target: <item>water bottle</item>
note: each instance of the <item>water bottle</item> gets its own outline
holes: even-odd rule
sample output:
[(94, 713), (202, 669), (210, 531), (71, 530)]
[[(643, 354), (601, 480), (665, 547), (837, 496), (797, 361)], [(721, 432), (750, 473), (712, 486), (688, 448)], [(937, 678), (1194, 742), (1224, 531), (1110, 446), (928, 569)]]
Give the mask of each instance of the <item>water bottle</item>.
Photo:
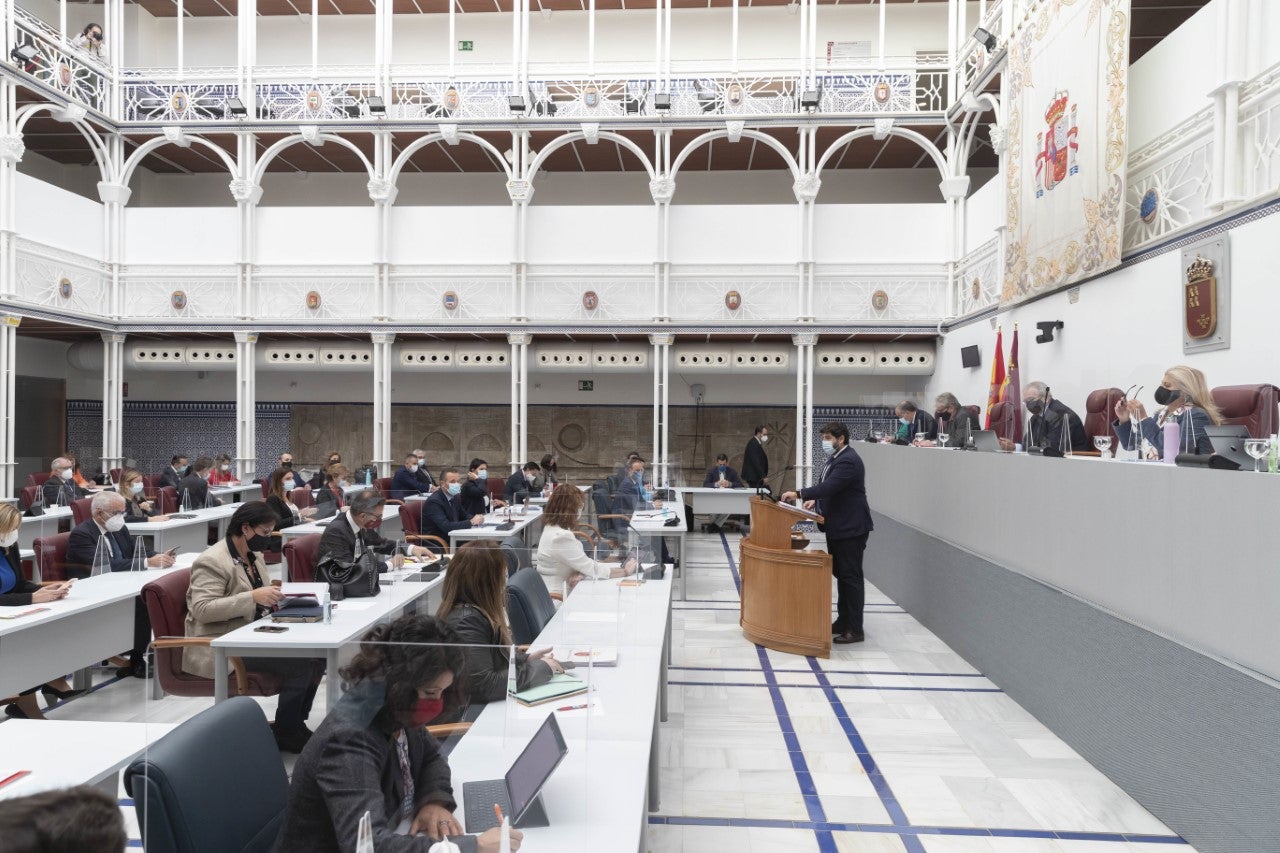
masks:
[(1175, 464), (1176, 458), (1180, 451), (1181, 441), (1180, 424), (1175, 420), (1170, 420), (1164, 424), (1162, 429), (1163, 435), (1162, 461), (1167, 464)]
[(1280, 438), (1274, 433), (1270, 439), (1270, 448), (1268, 456), (1268, 472), (1273, 474), (1280, 472)]
[(326, 588), (322, 595), (321, 603), (322, 609), (323, 623), (327, 625), (332, 624), (332, 605), (330, 591)]
[(366, 467), (365, 472), (365, 480), (364, 484), (367, 488), (372, 485), (372, 475), (371, 468)]

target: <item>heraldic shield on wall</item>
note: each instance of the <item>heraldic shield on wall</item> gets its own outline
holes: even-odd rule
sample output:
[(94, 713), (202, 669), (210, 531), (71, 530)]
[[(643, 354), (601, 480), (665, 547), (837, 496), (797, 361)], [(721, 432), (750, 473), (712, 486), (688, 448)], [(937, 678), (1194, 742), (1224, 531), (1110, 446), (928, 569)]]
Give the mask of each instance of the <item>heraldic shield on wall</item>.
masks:
[(1177, 290), (1182, 306), (1180, 316), (1182, 327), (1183, 353), (1188, 354), (1230, 348), (1230, 256), (1228, 236), (1223, 234), (1183, 248), (1181, 252), (1181, 270)]
[(1008, 306), (1110, 270), (1120, 264), (1126, 182), (1130, 0), (1043, 0), (1009, 41), (1005, 135), (1010, 147), (1006, 173), (1006, 189), (1009, 230), (1001, 302)]

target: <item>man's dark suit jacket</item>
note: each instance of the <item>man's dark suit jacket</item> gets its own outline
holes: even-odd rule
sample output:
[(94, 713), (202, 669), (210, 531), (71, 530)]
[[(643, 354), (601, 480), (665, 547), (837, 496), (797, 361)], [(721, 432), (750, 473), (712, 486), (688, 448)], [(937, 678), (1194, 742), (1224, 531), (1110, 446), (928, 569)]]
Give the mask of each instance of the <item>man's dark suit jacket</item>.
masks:
[[(354, 560), (357, 535), (352, 529), (348, 519), (348, 515), (345, 511), (333, 518), (326, 527), (318, 548), (317, 563), (321, 562), (330, 556), (345, 563)], [(383, 555), (391, 555), (395, 550), (397, 542), (385, 538), (376, 530), (361, 530), (359, 535), (365, 547)]]
[(515, 500), (516, 493), (527, 493), (529, 497), (537, 497), (539, 492), (527, 482), (523, 471), (517, 471), (507, 479), (504, 491), (504, 499), (509, 503)]
[(181, 479), (177, 490), (178, 506), (182, 507), (184, 491), (189, 497), (191, 509), (203, 509), (206, 505), (221, 506), (221, 500), (217, 498), (210, 499), (208, 483), (205, 479), (195, 474), (191, 474)]
[(469, 529), (471, 525), (469, 517), (465, 516), (461, 504), (460, 496), (451, 498), (444, 489), (439, 489), (423, 501), (420, 526), (422, 534), (439, 536), (447, 542), (451, 531), (459, 529)]
[(743, 481), (754, 489), (764, 485), (764, 481), (768, 474), (768, 459), (763, 447), (754, 435), (748, 442), (744, 451), (743, 466), (741, 474)]
[[(723, 478), (728, 481), (731, 488), (743, 488), (743, 482), (740, 478), (738, 472), (731, 467), (726, 467)], [(704, 482), (704, 487), (716, 487), (721, 477), (718, 466), (710, 469), (707, 473)]]
[[(93, 518), (89, 518), (72, 529), (68, 540), (67, 559), (70, 570), (67, 576), (76, 576), (87, 577), (91, 570), (102, 533)], [(135, 547), (135, 540), (126, 527), (113, 533), (109, 532), (104, 534), (114, 540), (119, 552), (118, 557), (113, 549), (110, 563), (112, 572), (131, 570)], [(143, 539), (145, 554), (149, 558), (155, 555), (154, 551), (146, 547)], [(77, 567), (82, 567), (82, 572), (76, 572)]]
[(821, 481), (800, 491), (802, 500), (817, 500), (816, 511), (825, 517), (822, 527), (829, 540), (853, 539), (869, 532), (874, 528), (866, 496), (864, 464), (855, 450), (847, 445), (828, 459)]

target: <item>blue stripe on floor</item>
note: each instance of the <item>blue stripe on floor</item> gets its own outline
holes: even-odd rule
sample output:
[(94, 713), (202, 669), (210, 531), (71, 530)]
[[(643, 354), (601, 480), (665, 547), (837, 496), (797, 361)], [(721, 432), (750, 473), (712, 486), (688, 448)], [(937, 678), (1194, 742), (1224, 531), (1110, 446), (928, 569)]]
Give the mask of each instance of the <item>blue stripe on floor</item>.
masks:
[[(929, 677), (970, 677), (981, 678), (986, 677), (979, 673), (902, 672), (898, 671), (854, 670), (823, 670), (828, 675), (873, 675), (896, 676)], [(759, 672), (757, 669), (742, 667), (673, 666), (667, 667), (671, 670), (727, 672)], [(812, 674), (812, 669), (787, 669), (774, 667), (773, 671), (778, 674)]]
[[(1004, 693), (998, 688), (927, 687), (905, 686), (848, 685), (814, 684), (788, 684), (777, 685), (783, 688), (838, 690), (873, 690), (919, 692), (978, 693)], [(773, 686), (776, 681), (763, 684), (747, 682), (710, 682), (669, 680), (668, 685), (719, 687), (748, 687), (761, 688)]]

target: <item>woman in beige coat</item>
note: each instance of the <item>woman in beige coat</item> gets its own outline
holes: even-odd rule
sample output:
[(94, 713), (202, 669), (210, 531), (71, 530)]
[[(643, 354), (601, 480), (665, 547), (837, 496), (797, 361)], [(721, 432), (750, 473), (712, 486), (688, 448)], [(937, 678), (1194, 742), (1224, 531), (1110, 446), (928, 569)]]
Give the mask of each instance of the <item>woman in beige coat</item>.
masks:
[[(271, 545), (270, 535), (275, 530), (276, 516), (263, 501), (252, 501), (239, 507), (229, 520), (226, 537), (203, 552), (193, 564), (187, 598), (186, 635), (192, 637), (220, 636), (268, 615), (283, 597), (278, 588), (270, 584), (261, 553)], [(282, 751), (301, 752), (312, 733), (305, 725), (326, 664), (323, 659), (245, 657), (245, 667), (250, 670), (274, 674), (282, 679), (274, 729), (276, 741)], [(183, 650), (183, 669), (191, 674), (207, 678), (214, 678), (213, 652), (208, 648), (196, 647)]]

